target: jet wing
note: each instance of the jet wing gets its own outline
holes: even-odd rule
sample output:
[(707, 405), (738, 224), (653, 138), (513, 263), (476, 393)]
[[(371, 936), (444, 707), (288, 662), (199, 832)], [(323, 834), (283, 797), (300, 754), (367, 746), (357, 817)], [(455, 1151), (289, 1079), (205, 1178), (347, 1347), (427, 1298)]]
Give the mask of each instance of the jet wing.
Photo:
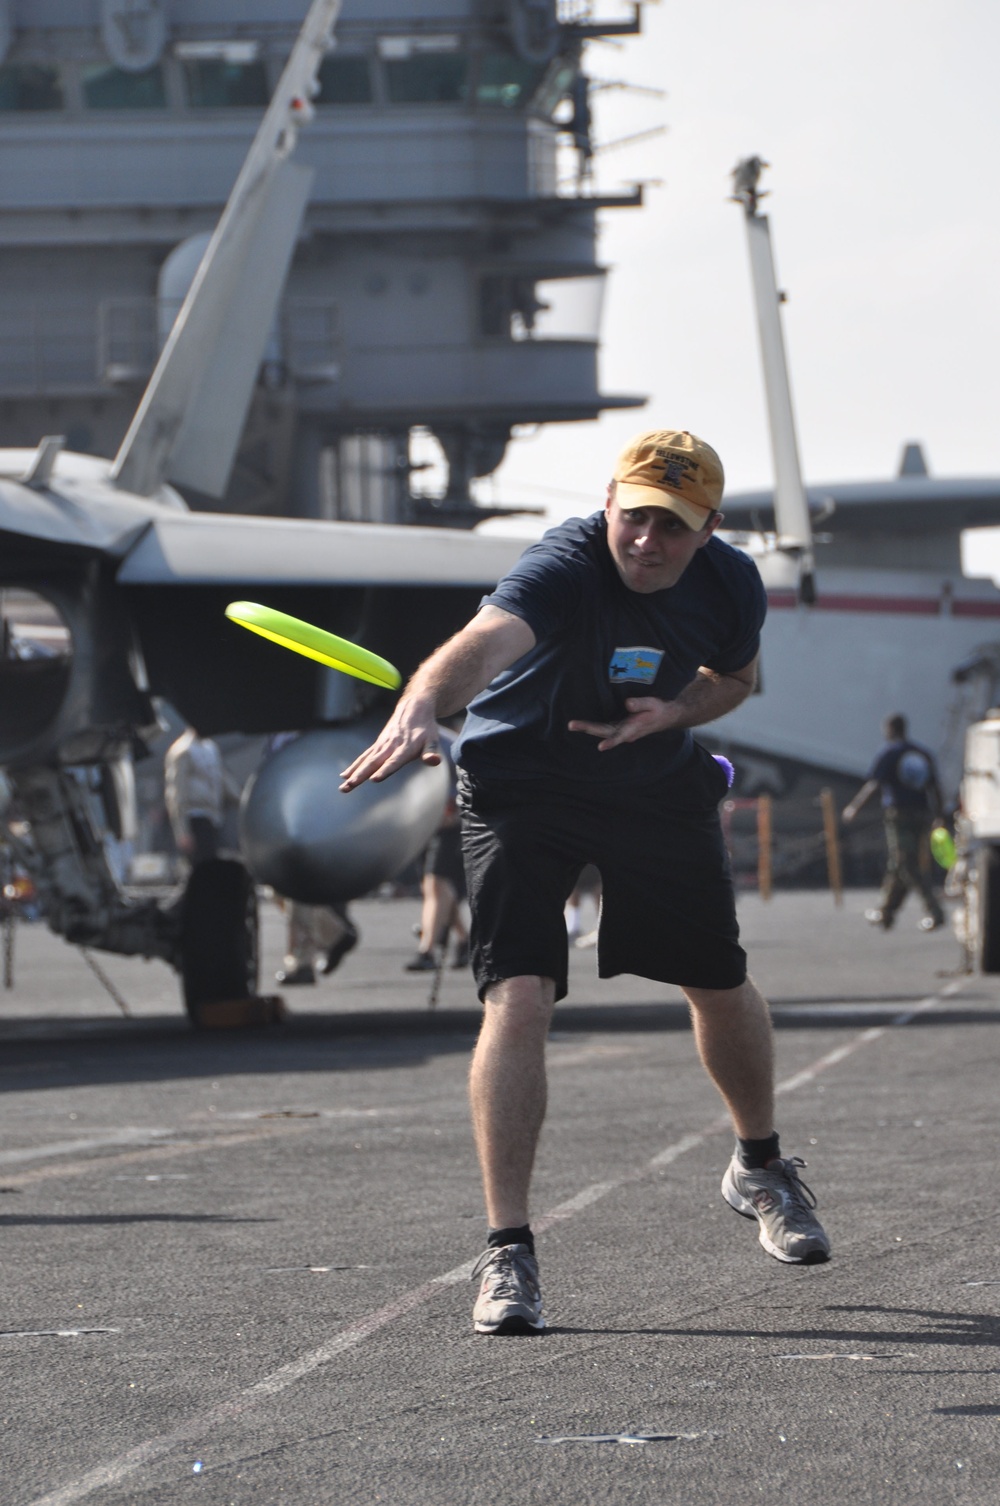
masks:
[[(835, 535), (886, 532), (946, 530), (955, 533), (963, 529), (1000, 524), (1000, 482), (995, 478), (944, 478), (921, 476), (910, 476), (878, 482), (814, 484), (806, 488), (809, 506), (823, 532)], [(722, 504), (726, 528), (751, 531), (775, 529), (775, 517), (772, 491), (726, 494)]]
[(141, 498), (122, 493), (108, 481), (108, 462), (94, 457), (60, 454), (55, 461), (54, 474), (48, 486), (36, 488), (22, 482), (36, 451), (3, 451), (3, 459), (11, 472), (0, 476), (0, 537), (10, 549), (16, 542), (21, 549), (31, 543), (97, 551), (115, 556), (123, 556), (151, 519), (166, 510), (184, 513), (184, 504), (166, 488), (155, 498)]
[(116, 580), (125, 597), (142, 648), (151, 691), (166, 697), (199, 731), (261, 733), (351, 719), (374, 700), (391, 705), (389, 696), (248, 633), (225, 618), (226, 603), (247, 597), (313, 622), (390, 659), (406, 678), (426, 656), (474, 615), (481, 600), (523, 551), (525, 541), (479, 536), (458, 530), (203, 514), (155, 517), (118, 566)]
[(460, 530), (191, 513), (157, 517), (130, 550), (117, 571), (118, 582), (128, 586), (286, 585), (341, 586), (458, 586), (491, 587), (513, 564), (526, 546), (526, 540), (482, 537)]

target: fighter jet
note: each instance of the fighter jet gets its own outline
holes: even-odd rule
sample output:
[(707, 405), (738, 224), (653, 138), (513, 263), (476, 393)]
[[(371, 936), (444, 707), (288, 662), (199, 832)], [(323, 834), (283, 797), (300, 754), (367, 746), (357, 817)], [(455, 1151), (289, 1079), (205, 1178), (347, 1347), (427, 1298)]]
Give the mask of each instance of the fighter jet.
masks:
[[(393, 875), (421, 850), (439, 821), (448, 788), (444, 769), (418, 765), (388, 787), (339, 796), (336, 773), (366, 744), (387, 713), (388, 694), (269, 644), (225, 620), (224, 607), (234, 599), (255, 599), (313, 621), (384, 656), (406, 673), (468, 615), (517, 554), (517, 544), (455, 531), (193, 513), (171, 482), (217, 497), (224, 489), (306, 204), (311, 174), (291, 160), (298, 129), (310, 118), (317, 69), (331, 43), (340, 0), (315, 0), (120, 450), (112, 461), (68, 452), (59, 436), (43, 437), (36, 450), (0, 450), (0, 755), (9, 844), (34, 879), (48, 926), (74, 944), (165, 960), (178, 970), (192, 1020), (210, 1002), (253, 996), (257, 982), (255, 883), (268, 882), (292, 898), (318, 903), (348, 900)], [(202, 735), (307, 729), (265, 765), (241, 814), (246, 863), (224, 858), (195, 867), (179, 902), (136, 901), (126, 893), (109, 859), (103, 826), (120, 822), (124, 768), (157, 726), (155, 698), (164, 697)], [(95, 814), (95, 791), (103, 794), (103, 816)]]

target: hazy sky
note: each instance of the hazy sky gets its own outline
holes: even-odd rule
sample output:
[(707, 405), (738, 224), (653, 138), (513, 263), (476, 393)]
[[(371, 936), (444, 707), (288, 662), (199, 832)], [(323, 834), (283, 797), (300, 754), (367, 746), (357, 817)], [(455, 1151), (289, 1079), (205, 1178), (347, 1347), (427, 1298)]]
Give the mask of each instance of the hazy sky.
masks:
[(597, 140), (610, 140), (663, 123), (667, 134), (599, 156), (599, 184), (609, 190), (631, 179), (659, 179), (642, 210), (604, 213), (599, 255), (611, 269), (603, 323), (602, 392), (649, 394), (649, 406), (582, 425), (552, 425), (511, 445), (504, 466), (479, 491), (484, 498), (546, 504), (553, 519), (598, 506), (618, 448), (638, 428), (663, 425), (690, 428), (720, 450), (731, 490), (771, 484), (771, 468), (742, 210), (726, 200), (735, 161), (756, 152), (772, 164), (764, 182), (779, 280), (790, 296), (783, 315), (805, 480), (883, 479), (895, 473), (903, 441), (922, 440), (931, 470), (938, 475), (1000, 474), (1000, 201), (996, 169), (1000, 138), (1000, 4), (995, 0), (668, 0), (643, 5), (643, 34), (616, 46), (592, 43), (587, 54), (592, 75), (667, 90), (665, 99), (610, 90), (599, 96)]

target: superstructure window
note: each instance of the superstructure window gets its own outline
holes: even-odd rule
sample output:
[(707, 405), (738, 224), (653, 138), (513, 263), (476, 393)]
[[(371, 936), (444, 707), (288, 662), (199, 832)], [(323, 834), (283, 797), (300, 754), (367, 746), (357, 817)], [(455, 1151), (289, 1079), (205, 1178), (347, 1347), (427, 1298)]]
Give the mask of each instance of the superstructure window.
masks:
[(544, 67), (527, 62), (513, 55), (489, 53), (480, 59), (479, 77), (475, 92), (476, 101), (482, 104), (510, 109), (524, 106), (534, 94), (546, 71)]
[(13, 112), (55, 111), (63, 108), (64, 102), (62, 87), (58, 70), (52, 66), (27, 63), (14, 63), (0, 66), (0, 111)]
[(391, 103), (400, 104), (423, 103), (460, 103), (466, 99), (468, 62), (463, 55), (430, 55), (385, 62), (388, 94)]
[(389, 101), (394, 104), (435, 103), (462, 103), (467, 99), (469, 59), (459, 48), (459, 37), (442, 35), (435, 36), (387, 36), (379, 39), (379, 52), (382, 59)]
[(561, 58), (557, 57), (548, 68), (535, 100), (535, 107), (541, 114), (551, 117), (561, 102), (570, 95), (579, 70), (577, 66)]
[(324, 58), (318, 73), (319, 92), (315, 101), (318, 105), (341, 105), (370, 104), (373, 99), (373, 92), (369, 61), (365, 56), (335, 55)]
[(536, 316), (543, 306), (535, 296), (535, 280), (529, 276), (498, 274), (485, 276), (480, 283), (480, 333), (487, 338), (508, 340), (528, 336), (533, 332)]
[(270, 100), (265, 65), (261, 60), (242, 62), (219, 57), (211, 58), (197, 58), (185, 57), (182, 61), (187, 101), (192, 108), (249, 108), (266, 106)]
[(592, 273), (558, 278), (537, 278), (527, 274), (490, 274), (481, 279), (479, 287), (479, 331), (486, 339), (518, 342), (558, 340), (596, 343), (599, 335), (604, 291), (604, 272), (598, 270)]
[(96, 110), (124, 110), (165, 109), (167, 105), (166, 91), (163, 70), (159, 66), (140, 72), (130, 72), (111, 65), (85, 65), (81, 75), (83, 98), (86, 109)]

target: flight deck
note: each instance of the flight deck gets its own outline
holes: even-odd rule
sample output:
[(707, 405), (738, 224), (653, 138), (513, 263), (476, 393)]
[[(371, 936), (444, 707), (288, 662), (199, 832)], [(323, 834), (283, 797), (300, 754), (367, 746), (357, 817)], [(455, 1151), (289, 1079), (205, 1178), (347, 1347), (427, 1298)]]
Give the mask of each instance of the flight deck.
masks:
[[(445, 969), (436, 1009), (428, 1009), (429, 975), (405, 974), (419, 902), (364, 900), (351, 908), (363, 938), (332, 978), (287, 993), (288, 1022), (271, 1030), (194, 1032), (166, 964), (101, 956), (116, 1002), (79, 953), (34, 924), (16, 931), (13, 988), (1, 992), (0, 1211), (4, 1236), (2, 1500), (9, 1506), (78, 1502), (345, 1503), (445, 1506), (605, 1501), (712, 1503), (806, 1495), (817, 1504), (995, 1501), (1000, 1274), (994, 1194), (998, 980), (958, 973), (959, 945), (948, 929), (925, 936), (908, 906), (889, 935), (864, 924), (872, 893), (848, 891), (839, 910), (828, 893), (745, 894), (739, 908), (754, 975), (774, 1005), (783, 1150), (802, 1156), (835, 1252), (829, 1266), (796, 1269), (773, 1262), (718, 1194), (731, 1143), (714, 1092), (697, 1063), (680, 994), (630, 977), (599, 983), (591, 950), (572, 951), (570, 1000), (558, 1009), (549, 1048), (550, 1110), (539, 1153), (534, 1211), (549, 1330), (537, 1338), (497, 1339), (472, 1334), (470, 1270), (485, 1232), (466, 1104), (467, 1062), (479, 1018), (468, 973)], [(283, 918), (264, 906), (264, 979), (281, 962)]]

